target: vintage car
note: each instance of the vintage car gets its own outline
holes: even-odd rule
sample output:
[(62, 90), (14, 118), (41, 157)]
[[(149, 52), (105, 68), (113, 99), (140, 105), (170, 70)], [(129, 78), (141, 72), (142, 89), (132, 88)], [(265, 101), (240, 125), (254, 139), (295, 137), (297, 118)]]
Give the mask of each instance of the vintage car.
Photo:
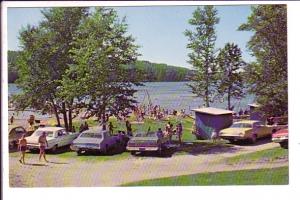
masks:
[(39, 149), (39, 144), (38, 139), (45, 131), (47, 136), (46, 137), (48, 144), (48, 145), (45, 150), (50, 150), (54, 152), (60, 147), (66, 146), (71, 144), (74, 139), (78, 137), (79, 133), (76, 133), (68, 132), (64, 129), (66, 128), (58, 127), (41, 127), (43, 128), (38, 128), (31, 136), (27, 137), (26, 136), (27, 144), (27, 148), (30, 150), (35, 150)]
[(282, 129), (272, 134), (272, 141), (278, 143), (279, 143), (282, 148), (286, 148), (287, 150), (288, 146), (288, 128), (284, 129)]
[(263, 125), (262, 122), (255, 120), (244, 120), (233, 123), (229, 128), (228, 128), (221, 130), (219, 136), (223, 139), (230, 140), (228, 141), (232, 142), (240, 140), (248, 140), (252, 143), (256, 142), (258, 138), (261, 138), (271, 136), (273, 127), (271, 126)]
[(78, 155), (80, 155), (85, 152), (97, 152), (106, 154), (107, 153), (113, 148), (124, 147), (124, 151), (129, 138), (123, 134), (119, 135), (110, 135), (109, 131), (101, 129), (103, 128), (101, 127), (95, 127), (82, 132), (77, 139), (74, 140), (70, 147), (72, 151), (76, 151)]
[(18, 143), (18, 141), (22, 136), (24, 134), (27, 136), (29, 136), (29, 132), (28, 134), (27, 132), (23, 126), (15, 125), (9, 125), (9, 129), (8, 133), (9, 131), (8, 137), (9, 135), (9, 149), (13, 149), (13, 148), (17, 147)]
[(159, 137), (158, 134), (155, 132), (147, 132), (145, 133), (137, 133), (135, 136), (130, 139), (127, 145), (127, 150), (131, 152), (132, 155), (134, 155), (138, 152), (143, 152), (150, 151), (157, 152), (161, 155), (166, 148), (166, 146), (168, 139), (168, 137), (163, 137), (165, 136)]

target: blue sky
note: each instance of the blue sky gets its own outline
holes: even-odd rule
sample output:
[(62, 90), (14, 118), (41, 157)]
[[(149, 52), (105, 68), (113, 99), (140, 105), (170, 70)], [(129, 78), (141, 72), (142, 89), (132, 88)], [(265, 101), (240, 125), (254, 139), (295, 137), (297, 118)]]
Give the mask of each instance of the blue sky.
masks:
[[(143, 55), (138, 59), (159, 63), (165, 63), (171, 65), (186, 67), (192, 67), (187, 63), (188, 57), (188, 50), (186, 47), (188, 41), (183, 32), (187, 29), (192, 29), (188, 22), (196, 6), (152, 6), (150, 7), (114, 7), (117, 11), (120, 17), (126, 16), (127, 22), (129, 26), (128, 32), (136, 39), (136, 43), (141, 46), (139, 52)], [(235, 42), (242, 50), (244, 61), (250, 61), (255, 60), (250, 55), (246, 47), (247, 43), (253, 33), (242, 31), (237, 31), (238, 26), (246, 21), (251, 12), (250, 6), (245, 5), (243, 6), (216, 6), (220, 22), (217, 26), (217, 35), (216, 48), (222, 48), (226, 42)], [(18, 50), (19, 46), (18, 37), (21, 27), (28, 24), (37, 25), (42, 18), (41, 8), (8, 8), (8, 50)]]

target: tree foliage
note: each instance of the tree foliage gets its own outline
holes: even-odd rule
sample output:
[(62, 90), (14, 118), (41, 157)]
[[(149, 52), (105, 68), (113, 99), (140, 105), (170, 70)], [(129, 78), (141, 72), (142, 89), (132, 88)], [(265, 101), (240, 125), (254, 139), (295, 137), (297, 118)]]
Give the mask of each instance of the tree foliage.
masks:
[(8, 83), (9, 83), (16, 82), (14, 81), (18, 78), (17, 59), (17, 58), (20, 52), (16, 51), (8, 51)]
[[(131, 36), (127, 34), (127, 25), (124, 20), (119, 20), (116, 12), (112, 9), (101, 8), (97, 8), (89, 17), (82, 21), (76, 34), (75, 40), (73, 42), (74, 47), (71, 51), (74, 63), (67, 72), (62, 81), (64, 89), (62, 94), (65, 98), (70, 99), (77, 98), (80, 102), (82, 97), (87, 97), (82, 101), (91, 113), (99, 117), (108, 110), (111, 114), (116, 114), (121, 110), (133, 107), (136, 102), (133, 95), (136, 91), (133, 87), (140, 85), (139, 72), (125, 67), (127, 65), (136, 61), (138, 55), (137, 51), (138, 47), (134, 44), (134, 40)], [(135, 77), (130, 75), (135, 73)]]
[(248, 17), (248, 21), (240, 26), (238, 30), (247, 31), (252, 31), (254, 34), (248, 43), (248, 47), (256, 58), (256, 62), (252, 63), (246, 67), (246, 74), (250, 87), (250, 91), (256, 95), (258, 103), (262, 105), (262, 110), (268, 115), (278, 116), (286, 113), (288, 109), (287, 78), (287, 10), (286, 5), (260, 5), (252, 7), (252, 14)]
[[(189, 80), (189, 78), (194, 72), (194, 71), (187, 68), (174, 66), (169, 65), (160, 63), (160, 64), (147, 61), (137, 60), (136, 62), (126, 66), (127, 67), (131, 70), (130, 76), (140, 76), (135, 72), (141, 72), (143, 77), (143, 81), (152, 82), (160, 82), (169, 81), (173, 82), (180, 81), (185, 81)], [(18, 77), (18, 73), (16, 64), (17, 56), (22, 52), (16, 51), (8, 51), (8, 82), (10, 83), (14, 83)]]
[(193, 18), (189, 19), (189, 24), (193, 26), (195, 30), (186, 30), (185, 33), (189, 41), (187, 48), (191, 50), (191, 53), (188, 54), (189, 59), (189, 63), (193, 66), (196, 72), (192, 78), (193, 84), (188, 84), (192, 89), (193, 93), (204, 99), (206, 107), (208, 107), (210, 103), (214, 101), (214, 94), (215, 96), (214, 86), (216, 78), (215, 57), (215, 43), (216, 39), (215, 26), (219, 21), (219, 19), (217, 16), (217, 10), (212, 6), (204, 6), (204, 8), (202, 9), (198, 7), (193, 14)]
[[(44, 20), (37, 26), (28, 26), (20, 31), (20, 39), (22, 46), (21, 52), (17, 62), (19, 77), (16, 83), (22, 89), (22, 93), (15, 97), (17, 109), (21, 110), (30, 107), (38, 109), (42, 109), (47, 112), (54, 112), (59, 125), (60, 123), (59, 114), (62, 114), (65, 127), (71, 130), (74, 111), (78, 113), (79, 109), (87, 107), (100, 110), (108, 105), (112, 106), (115, 102), (122, 106), (115, 106), (115, 108), (124, 106), (130, 104), (135, 101), (132, 98), (134, 91), (131, 86), (139, 84), (137, 77), (130, 76), (133, 78), (128, 80), (130, 71), (123, 66), (135, 61), (137, 56), (137, 46), (133, 45), (134, 39), (126, 33), (127, 27), (123, 20), (119, 21), (115, 10), (100, 8), (91, 13), (87, 8), (52, 8), (43, 10)], [(85, 103), (88, 98), (89, 102)]]
[(224, 96), (222, 95), (226, 95), (228, 104), (227, 109), (229, 110), (233, 110), (232, 106), (231, 105), (231, 101), (232, 97), (233, 97), (237, 99), (243, 97), (244, 97), (245, 92), (244, 91), (244, 83), (242, 75), (242, 71), (245, 65), (245, 63), (242, 59), (241, 51), (236, 44), (227, 43), (223, 49), (221, 49), (219, 53), (217, 58), (219, 78), (218, 77), (218, 82), (217, 86), (219, 95)]

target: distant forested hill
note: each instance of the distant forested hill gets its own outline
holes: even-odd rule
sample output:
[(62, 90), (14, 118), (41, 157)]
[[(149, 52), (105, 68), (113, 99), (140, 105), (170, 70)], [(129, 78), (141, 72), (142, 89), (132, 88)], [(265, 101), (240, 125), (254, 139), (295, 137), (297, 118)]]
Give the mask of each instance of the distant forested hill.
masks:
[(143, 71), (145, 75), (145, 81), (155, 82), (168, 81), (184, 81), (188, 80), (188, 77), (192, 74), (192, 70), (182, 67), (171, 66), (166, 64), (162, 64), (152, 63), (148, 61), (136, 61), (136, 63), (132, 66), (130, 67), (135, 67), (139, 70)]
[[(152, 63), (148, 61), (136, 61), (136, 63), (128, 67), (132, 68), (136, 68), (144, 73), (144, 81), (154, 82), (173, 81), (184, 81), (188, 80), (188, 77), (192, 75), (193, 71), (186, 68), (182, 67), (171, 66), (166, 64), (162, 64)], [(19, 53), (18, 51), (8, 51), (8, 82), (10, 83), (14, 83), (14, 82), (18, 77), (18, 75), (16, 65), (16, 60)]]

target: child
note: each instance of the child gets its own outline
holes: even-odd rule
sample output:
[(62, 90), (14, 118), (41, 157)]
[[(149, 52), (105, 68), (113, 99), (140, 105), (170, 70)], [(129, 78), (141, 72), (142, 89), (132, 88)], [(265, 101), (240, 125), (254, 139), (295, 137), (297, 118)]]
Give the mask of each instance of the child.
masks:
[(19, 149), (21, 153), (21, 156), (19, 161), (21, 164), (25, 164), (25, 155), (27, 143), (27, 139), (26, 141), (25, 136), (27, 135), (23, 134), (21, 138), (20, 140), (19, 138)]

